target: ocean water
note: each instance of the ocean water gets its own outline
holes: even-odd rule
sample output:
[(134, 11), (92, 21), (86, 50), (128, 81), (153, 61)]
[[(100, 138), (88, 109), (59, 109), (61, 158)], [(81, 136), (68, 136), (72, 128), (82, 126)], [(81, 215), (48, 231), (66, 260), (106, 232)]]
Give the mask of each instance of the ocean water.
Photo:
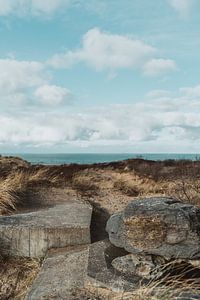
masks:
[(151, 160), (160, 160), (173, 159), (177, 160), (182, 159), (186, 159), (193, 160), (200, 159), (200, 154), (150, 154), (146, 153), (142, 154), (110, 154), (112, 153), (104, 154), (89, 153), (85, 154), (32, 154), (29, 153), (25, 154), (12, 154), (13, 156), (17, 156), (22, 158), (28, 161), (33, 164), (57, 165), (74, 163), (81, 164), (103, 163), (104, 162), (118, 161), (128, 159), (137, 158), (141, 158)]

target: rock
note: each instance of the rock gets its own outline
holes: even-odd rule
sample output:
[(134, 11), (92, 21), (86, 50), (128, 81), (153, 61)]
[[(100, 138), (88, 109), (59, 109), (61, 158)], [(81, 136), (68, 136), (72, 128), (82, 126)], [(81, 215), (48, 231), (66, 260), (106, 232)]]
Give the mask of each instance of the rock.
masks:
[(29, 257), (44, 257), (47, 251), (52, 248), (61, 248), (71, 245), (90, 244), (90, 224), (92, 209), (89, 204), (82, 203), (77, 201), (59, 205), (34, 212), (14, 215), (5, 217), (0, 217), (0, 246), (1, 252), (7, 255)]
[(87, 276), (85, 284), (86, 288), (92, 289), (90, 287), (100, 288), (104, 288), (114, 292), (122, 292), (132, 290), (137, 286), (139, 282), (139, 278), (133, 277), (127, 277), (122, 274), (117, 274), (116, 270), (111, 265), (112, 260), (119, 256), (127, 254), (127, 252), (122, 249), (116, 247), (111, 244), (107, 239), (103, 241), (97, 242), (90, 245), (89, 254), (89, 258), (87, 272)]
[(75, 288), (80, 288), (84, 287), (84, 282), (86, 274), (89, 250), (88, 246), (74, 246), (56, 250), (53, 249), (49, 251), (44, 261), (41, 269), (26, 298), (26, 300), (38, 300), (42, 299), (46, 300), (53, 299), (57, 300), (64, 299), (71, 299), (71, 291)]
[(200, 258), (200, 209), (190, 204), (185, 204), (171, 198), (151, 197), (153, 198), (143, 198), (133, 201), (120, 213), (111, 216), (107, 223), (106, 229), (109, 234), (109, 238), (111, 242), (118, 247), (121, 247), (132, 253), (141, 253), (158, 255), (167, 258), (179, 258), (197, 260)]
[(121, 273), (131, 276), (138, 276), (143, 278), (150, 279), (152, 276), (152, 272), (155, 271), (156, 266), (153, 261), (151, 255), (141, 256), (142, 255), (132, 254), (128, 254), (128, 255), (120, 257), (115, 258), (112, 262), (112, 267), (113, 265), (114, 269)]
[(142, 279), (153, 280), (165, 277), (165, 278), (177, 275), (178, 277), (181, 273), (186, 275), (186, 278), (190, 278), (190, 275), (193, 279), (196, 278), (200, 279), (200, 260), (191, 260), (175, 259), (167, 260), (164, 258), (159, 256), (149, 255), (131, 254), (115, 258), (111, 263), (115, 270), (127, 276), (138, 276), (142, 278)]

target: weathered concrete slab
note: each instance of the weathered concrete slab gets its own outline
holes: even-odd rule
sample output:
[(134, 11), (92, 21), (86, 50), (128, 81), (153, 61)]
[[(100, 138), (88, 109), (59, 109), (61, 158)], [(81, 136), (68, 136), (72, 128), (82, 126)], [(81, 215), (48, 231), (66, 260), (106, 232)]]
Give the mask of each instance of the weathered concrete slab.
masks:
[(30, 213), (13, 215), (12, 216), (0, 217), (0, 249), (6, 254), (17, 256), (32, 257), (44, 257), (48, 249), (65, 247), (71, 245), (78, 245), (90, 243), (90, 225), (92, 210), (91, 205), (79, 202), (71, 202), (65, 204), (57, 205), (53, 207)]
[(64, 299), (66, 300), (70, 299), (71, 290), (75, 288), (80, 288), (84, 287), (84, 281), (86, 274), (88, 260), (88, 256), (89, 250), (88, 246), (75, 246), (57, 250), (50, 250), (47, 255), (45, 259), (42, 267), (25, 300), (51, 300), (49, 299), (60, 300)]

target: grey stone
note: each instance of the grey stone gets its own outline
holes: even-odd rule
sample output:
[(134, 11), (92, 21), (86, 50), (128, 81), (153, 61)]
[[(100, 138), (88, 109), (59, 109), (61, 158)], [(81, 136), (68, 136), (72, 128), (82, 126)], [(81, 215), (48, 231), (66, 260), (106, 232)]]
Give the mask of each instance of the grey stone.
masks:
[(49, 251), (43, 263), (43, 265), (35, 281), (29, 291), (26, 297), (26, 300), (48, 300), (52, 299), (59, 300), (66, 299), (71, 299), (70, 295), (72, 290), (75, 288), (83, 288), (86, 275), (88, 259), (88, 255), (89, 251), (88, 246), (76, 246), (68, 247), (63, 249), (55, 250), (53, 249)]
[(199, 272), (200, 266), (200, 260), (196, 260), (174, 259), (166, 259), (160, 256), (149, 255), (133, 254), (131, 253), (124, 256), (118, 257), (114, 259), (111, 263), (115, 270), (127, 276), (138, 276), (142, 279), (155, 280), (169, 276), (169, 277), (174, 274), (180, 273), (184, 274), (186, 272), (190, 278), (191, 275), (196, 281), (195, 277), (199, 279), (200, 271)]
[(189, 204), (185, 204), (171, 198), (151, 197), (153, 198), (143, 198), (133, 201), (120, 213), (111, 216), (107, 223), (107, 227), (106, 229), (109, 234), (110, 242), (117, 246), (125, 248), (128, 252), (135, 253), (142, 253), (158, 255), (168, 258), (180, 258), (196, 260), (200, 259), (200, 209)]
[(90, 243), (90, 224), (92, 209), (89, 204), (78, 202), (71, 202), (65, 204), (57, 205), (53, 207), (30, 213), (19, 214), (5, 217), (0, 217), (0, 244), (1, 252), (8, 255), (30, 257), (44, 257), (48, 249), (65, 247), (71, 245), (78, 245)]
[(124, 256), (115, 258), (112, 262), (112, 265), (115, 269), (121, 273), (131, 276), (138, 276), (143, 278), (150, 279), (152, 278), (152, 273), (154, 272), (155, 273), (156, 266), (153, 261), (151, 255), (142, 256), (137, 254), (129, 254)]
[(127, 291), (134, 290), (138, 283), (140, 278), (134, 277), (127, 277), (120, 274), (113, 268), (111, 264), (112, 260), (119, 256), (127, 254), (124, 250), (116, 247), (111, 244), (107, 239), (103, 241), (97, 242), (90, 245), (89, 254), (88, 266), (87, 271), (87, 277), (85, 283), (85, 287), (105, 288), (111, 291), (116, 292), (122, 292)]

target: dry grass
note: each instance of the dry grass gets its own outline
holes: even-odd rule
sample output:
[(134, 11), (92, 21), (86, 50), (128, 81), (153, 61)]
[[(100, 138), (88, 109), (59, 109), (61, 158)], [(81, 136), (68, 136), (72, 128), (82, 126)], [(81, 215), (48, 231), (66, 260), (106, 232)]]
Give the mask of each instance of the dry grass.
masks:
[(42, 185), (45, 181), (45, 184), (54, 185), (58, 184), (59, 180), (59, 177), (49, 172), (48, 168), (44, 168), (34, 171), (25, 170), (21, 171), (12, 171), (5, 179), (4, 177), (0, 178), (0, 215), (9, 214), (16, 210), (18, 205), (19, 205), (29, 188), (29, 187), (37, 185)]
[(112, 298), (109, 299), (112, 300), (162, 300), (177, 300), (179, 296), (180, 297), (186, 295), (188, 296), (183, 299), (191, 299), (189, 300), (196, 299), (194, 295), (199, 295), (199, 293), (196, 289), (196, 284), (190, 283), (185, 286), (180, 287), (176, 287), (175, 282), (170, 285), (161, 287), (159, 283), (153, 283), (149, 285), (138, 289), (134, 292), (129, 292), (116, 296), (116, 295)]
[(184, 202), (188, 202), (196, 206), (200, 206), (200, 179), (196, 178), (191, 175), (191, 177), (181, 176), (176, 179), (163, 179), (159, 181), (154, 181), (153, 179), (145, 177), (141, 177), (133, 173), (129, 173), (125, 172), (126, 173), (116, 173), (113, 185), (114, 189), (120, 191), (124, 195), (135, 197), (140, 196), (140, 197), (157, 196), (168, 196), (173, 197)]
[(135, 192), (135, 196), (139, 196), (154, 195), (158, 195), (158, 194), (162, 195), (165, 193), (166, 189), (166, 182), (164, 181), (157, 182), (147, 177), (142, 177), (137, 175), (132, 172), (127, 172), (123, 173), (116, 173), (115, 178), (114, 184), (114, 188), (116, 188), (120, 190), (123, 194), (129, 194), (129, 191), (133, 191), (133, 194), (130, 193), (130, 196), (134, 196), (134, 191), (137, 191)]
[(184, 202), (188, 202), (191, 204), (195, 205), (200, 206), (200, 179), (196, 178), (198, 179), (190, 178), (191, 179), (185, 178), (186, 179), (182, 178), (183, 179), (177, 180), (171, 185), (171, 193), (172, 197), (179, 199), (180, 199)]
[[(101, 166), (85, 169), (76, 170), (58, 167), (50, 167), (26, 168), (21, 170), (13, 169), (0, 178), (0, 214), (9, 214), (16, 210), (20, 202), (26, 194), (30, 187), (39, 186), (46, 186), (63, 185), (67, 186), (70, 194), (76, 191), (77, 195), (84, 198), (89, 197), (95, 200), (95, 204), (107, 212), (112, 213), (123, 209), (134, 197), (163, 196), (172, 196), (186, 202), (189, 202), (200, 206), (200, 179), (190, 171), (186, 176), (177, 170), (178, 177), (167, 174), (174, 166), (169, 163), (159, 172), (158, 165), (154, 166), (147, 163), (138, 164), (138, 172), (130, 168), (123, 169), (113, 168), (101, 168)], [(18, 260), (11, 260), (3, 261), (2, 259), (0, 267), (0, 299), (3, 300), (11, 299), (22, 300), (26, 289), (31, 283), (37, 272), (39, 265), (38, 261), (22, 259)], [(92, 291), (88, 292), (90, 299), (143, 300), (170, 300), (175, 299), (175, 295), (182, 293), (184, 289), (190, 288), (195, 291), (194, 282), (183, 286), (183, 280), (180, 288), (175, 279), (167, 286), (160, 286), (162, 282), (152, 282), (147, 286), (142, 286), (134, 292), (125, 294), (111, 293), (103, 289), (99, 289), (93, 293)], [(81, 298), (81, 293), (77, 295), (77, 299), (87, 299), (89, 298)], [(147, 222), (145, 226), (150, 224)], [(106, 217), (110, 216), (107, 213)]]
[(137, 197), (140, 193), (141, 192), (140, 189), (139, 189), (137, 184), (133, 181), (117, 180), (114, 183), (114, 187), (115, 189), (120, 191), (122, 193), (128, 196)]
[(129, 292), (114, 292), (105, 288), (96, 288), (88, 285), (86, 289), (78, 290), (74, 293), (74, 297), (70, 298), (73, 300), (89, 300), (87, 299), (94, 300), (162, 300), (176, 300), (180, 297), (187, 296), (182, 299), (196, 299), (195, 296), (200, 295), (200, 291), (198, 289), (199, 285), (196, 281), (183, 283), (183, 282), (178, 280), (174, 278), (173, 281), (169, 282), (168, 285), (162, 285), (162, 281), (152, 282), (145, 286), (141, 286), (133, 291)]
[(18, 300), (23, 300), (29, 287), (32, 283), (36, 276), (39, 270), (40, 265), (40, 261), (36, 259), (16, 258), (1, 258), (0, 263), (0, 300), (9, 300), (13, 299)]
[[(71, 187), (76, 191), (77, 195), (84, 198), (87, 197), (105, 209), (111, 214), (121, 210), (131, 201), (135, 198), (140, 197), (165, 196), (172, 197), (183, 201), (184, 202), (189, 202), (196, 205), (200, 205), (200, 180), (199, 182), (192, 177), (188, 177), (183, 181), (181, 176), (177, 179), (163, 179), (158, 181), (148, 177), (138, 175), (133, 171), (121, 171), (119, 170), (95, 168), (96, 169), (88, 169), (77, 172), (73, 177), (71, 183)], [(186, 182), (184, 187), (182, 182)]]
[(76, 190), (79, 195), (84, 196), (93, 196), (97, 195), (99, 191), (99, 187), (95, 181), (93, 174), (81, 173), (77, 173), (72, 179), (72, 187)]
[(31, 187), (61, 186), (66, 188), (73, 193), (75, 191), (78, 197), (91, 198), (102, 207), (113, 213), (122, 209), (134, 198), (138, 197), (159, 196), (171, 196), (186, 202), (200, 206), (200, 179), (190, 178), (180, 178), (173, 180), (169, 179), (157, 181), (151, 178), (139, 176), (132, 171), (128, 171), (122, 172), (115, 170), (106, 169), (102, 170), (98, 168), (76, 172), (70, 180), (67, 179), (63, 173), (46, 166), (44, 167), (33, 169), (15, 170), (11, 172), (5, 177), (0, 177), (0, 215), (9, 214), (16, 210), (18, 206)]
[[(107, 289), (101, 288), (89, 288), (90, 299), (109, 300), (168, 300), (176, 300), (180, 298), (183, 299), (198, 299), (194, 296), (200, 296), (199, 281), (193, 280), (188, 280), (184, 281), (176, 276), (176, 277), (170, 279), (166, 285), (165, 278), (157, 281), (152, 281), (145, 285), (142, 285), (133, 291), (129, 292), (113, 292)], [(91, 297), (92, 294), (94, 298)], [(83, 299), (88, 299), (87, 297)]]
[[(116, 286), (112, 289), (107, 288), (103, 287), (96, 287), (91, 284), (87, 284), (85, 289), (79, 289), (74, 292), (74, 297), (69, 299), (76, 300), (89, 300), (87, 299), (96, 300), (162, 300), (176, 300), (182, 297), (189, 300), (196, 299), (195, 296), (200, 296), (200, 291), (199, 280), (200, 270), (195, 269), (192, 265), (182, 263), (176, 265), (174, 261), (170, 261), (162, 264), (159, 269), (155, 268), (155, 275), (152, 280), (145, 284), (141, 282), (139, 284), (133, 291), (127, 292), (116, 291)], [(187, 279), (192, 275), (188, 275), (192, 272), (193, 275), (196, 274), (193, 279)]]
[[(187, 279), (189, 278), (188, 274), (196, 272), (196, 269), (190, 265), (182, 266), (181, 264), (176, 266), (173, 261), (168, 263), (164, 264), (159, 269), (159, 274), (165, 274), (162, 278), (158, 275), (157, 279), (155, 276), (148, 284), (142, 285), (134, 291), (121, 294), (112, 299), (119, 300), (161, 300), (159, 299), (166, 300), (174, 300), (184, 296), (187, 297), (183, 299), (196, 299), (195, 296), (200, 295), (199, 278), (199, 270), (196, 278), (192, 279), (193, 278)], [(171, 274), (175, 273), (175, 275)]]
[(6, 214), (8, 214), (15, 210), (17, 205), (26, 189), (27, 183), (27, 177), (25, 173), (19, 172), (15, 173), (11, 173), (10, 176), (5, 179), (0, 179), (0, 213), (1, 215)]

